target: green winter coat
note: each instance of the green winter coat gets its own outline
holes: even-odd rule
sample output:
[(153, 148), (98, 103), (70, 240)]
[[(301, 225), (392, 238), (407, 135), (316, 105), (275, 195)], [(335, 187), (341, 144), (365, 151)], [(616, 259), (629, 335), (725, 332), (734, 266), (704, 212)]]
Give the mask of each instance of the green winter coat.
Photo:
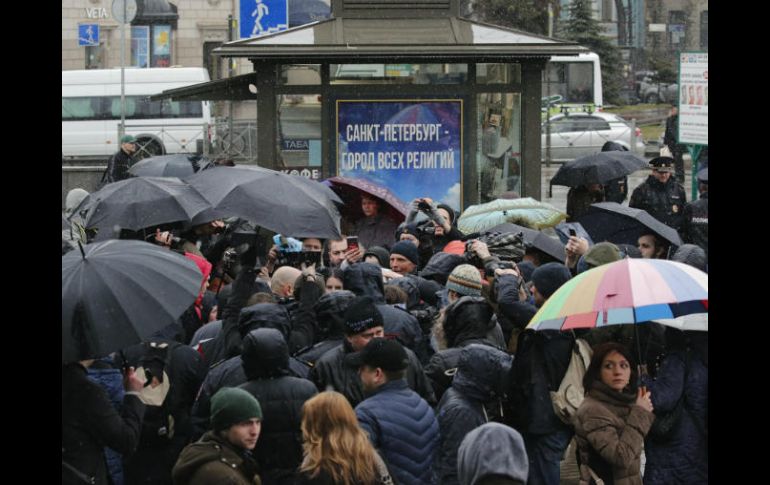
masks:
[(174, 485), (205, 485), (209, 484), (228, 485), (261, 485), (261, 481), (258, 475), (256, 462), (250, 457), (246, 456), (221, 437), (210, 430), (202, 436), (200, 440), (185, 447), (181, 453), (172, 471), (172, 477)]
[[(644, 442), (644, 438), (651, 426), (655, 415), (636, 405), (636, 393), (620, 393), (600, 382), (595, 382), (577, 411), (573, 420), (580, 457), (580, 485), (589, 483), (591, 478), (588, 466), (590, 457), (589, 450), (598, 453), (606, 467), (607, 473), (611, 472), (614, 485), (641, 485), (640, 458)], [(607, 477), (593, 459), (591, 468), (602, 477)]]

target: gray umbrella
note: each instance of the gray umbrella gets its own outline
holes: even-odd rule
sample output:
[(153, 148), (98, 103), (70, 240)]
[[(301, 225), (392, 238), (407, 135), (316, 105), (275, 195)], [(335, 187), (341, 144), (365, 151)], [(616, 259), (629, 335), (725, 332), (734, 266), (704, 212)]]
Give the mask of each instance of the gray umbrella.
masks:
[(151, 177), (136, 177), (109, 184), (99, 190), (88, 195), (79, 208), (85, 211), (84, 226), (89, 229), (98, 229), (98, 240), (110, 236), (113, 228), (117, 226), (122, 229), (139, 230), (157, 225), (178, 222), (190, 223), (198, 214), (211, 209), (210, 203), (191, 186), (177, 178)]
[(202, 275), (194, 262), (174, 252), (146, 242), (129, 240), (109, 240), (80, 247), (62, 256), (62, 363), (103, 356), (111, 352), (140, 341), (172, 323), (194, 302), (201, 287)]
[(681, 239), (677, 231), (656, 219), (644, 210), (627, 207), (614, 202), (593, 203), (586, 212), (576, 220), (580, 223), (596, 242), (608, 241), (617, 244), (630, 244), (636, 246), (638, 242), (638, 238), (644, 234), (653, 233), (668, 241), (675, 246), (683, 245)]
[(146, 176), (161, 177), (174, 177), (183, 178), (204, 169), (212, 167), (213, 163), (205, 157), (199, 155), (179, 154), (172, 154), (146, 158), (136, 163), (129, 169), (129, 173), (135, 176), (146, 177)]
[(216, 167), (198, 173), (186, 179), (190, 185), (199, 191), (217, 210), (244, 218), (269, 230), (293, 237), (340, 238), (340, 215), (333, 199), (320, 184), (301, 177), (254, 166)]

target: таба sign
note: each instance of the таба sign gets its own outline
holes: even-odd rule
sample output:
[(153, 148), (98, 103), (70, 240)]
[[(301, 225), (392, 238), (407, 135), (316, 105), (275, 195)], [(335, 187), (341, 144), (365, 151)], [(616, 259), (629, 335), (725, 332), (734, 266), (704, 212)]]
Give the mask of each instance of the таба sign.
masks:
[(354, 178), (362, 178), (386, 187), (406, 203), (418, 197), (428, 197), (457, 209), (462, 207), (461, 193), (462, 181), (462, 115), (463, 101), (459, 99), (403, 99), (399, 100), (337, 100), (336, 106), (337, 166), (337, 175)]

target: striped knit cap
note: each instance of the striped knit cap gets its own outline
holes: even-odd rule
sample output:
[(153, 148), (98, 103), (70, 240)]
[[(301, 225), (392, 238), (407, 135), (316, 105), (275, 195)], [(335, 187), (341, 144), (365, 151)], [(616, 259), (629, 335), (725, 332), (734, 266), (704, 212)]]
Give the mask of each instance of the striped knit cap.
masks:
[(446, 288), (465, 296), (481, 296), (482, 285), (481, 276), (477, 268), (469, 264), (463, 264), (456, 267), (449, 276), (447, 281)]

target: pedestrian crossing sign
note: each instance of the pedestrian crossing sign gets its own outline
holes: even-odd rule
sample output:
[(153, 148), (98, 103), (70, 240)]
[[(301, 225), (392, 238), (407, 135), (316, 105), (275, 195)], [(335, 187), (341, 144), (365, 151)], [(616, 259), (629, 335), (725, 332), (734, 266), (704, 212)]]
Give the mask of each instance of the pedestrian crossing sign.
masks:
[(78, 27), (78, 46), (99, 46), (99, 24), (80, 24)]

